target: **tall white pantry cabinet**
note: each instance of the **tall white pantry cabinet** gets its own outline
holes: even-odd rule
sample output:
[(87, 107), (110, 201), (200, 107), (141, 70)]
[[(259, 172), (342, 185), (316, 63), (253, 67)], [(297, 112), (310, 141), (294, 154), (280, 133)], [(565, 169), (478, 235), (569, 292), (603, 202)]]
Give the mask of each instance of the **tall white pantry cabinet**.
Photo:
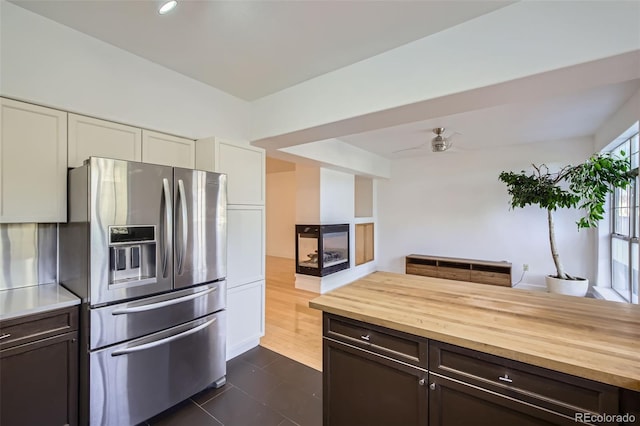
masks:
[(225, 141), (218, 138), (207, 138), (196, 141), (196, 169), (213, 171), (227, 174), (228, 195), (228, 230), (227, 283), (228, 287), (227, 312), (228, 335), (227, 340), (227, 360), (259, 344), (260, 337), (264, 336), (265, 322), (265, 156), (263, 149), (246, 144)]

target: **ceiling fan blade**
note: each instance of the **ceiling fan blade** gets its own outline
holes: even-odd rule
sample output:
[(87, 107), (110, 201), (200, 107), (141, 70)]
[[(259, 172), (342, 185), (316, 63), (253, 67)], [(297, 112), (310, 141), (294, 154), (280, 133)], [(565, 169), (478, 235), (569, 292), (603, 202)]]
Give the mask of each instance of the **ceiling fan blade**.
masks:
[(418, 146), (392, 151), (392, 154), (408, 151), (423, 150), (424, 150), (426, 146), (427, 145), (423, 144)]
[(452, 141), (453, 139), (457, 139), (458, 134), (459, 135), (462, 136), (463, 134), (459, 132), (455, 131), (448, 136), (444, 139), (448, 142)]

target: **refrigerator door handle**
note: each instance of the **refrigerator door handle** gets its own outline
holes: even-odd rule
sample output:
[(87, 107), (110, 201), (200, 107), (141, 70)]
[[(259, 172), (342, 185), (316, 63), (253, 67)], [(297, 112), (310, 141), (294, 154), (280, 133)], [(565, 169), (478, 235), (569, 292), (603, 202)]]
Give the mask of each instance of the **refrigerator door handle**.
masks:
[(181, 275), (183, 271), (184, 261), (186, 254), (187, 249), (188, 229), (188, 222), (187, 205), (186, 194), (183, 180), (179, 178), (178, 183), (178, 193), (180, 204), (179, 202), (181, 213), (181, 229), (182, 233), (181, 237), (180, 248), (178, 259), (178, 274)]
[(111, 315), (121, 315), (133, 313), (144, 312), (151, 310), (157, 309), (172, 305), (177, 304), (198, 298), (209, 294), (218, 290), (218, 286), (202, 291), (201, 291), (181, 297), (160, 302), (153, 303), (140, 306), (125, 308), (117, 309), (112, 312)]
[(143, 344), (131, 347), (124, 349), (114, 351), (111, 355), (113, 357), (125, 355), (153, 348), (188, 336), (206, 328), (215, 322), (218, 318), (213, 318), (205, 323), (183, 332), (169, 337)]
[(172, 213), (172, 201), (171, 192), (168, 179), (163, 177), (163, 192), (165, 212), (164, 227), (164, 235), (162, 239), (163, 246), (162, 269), (162, 274), (163, 278), (167, 278), (167, 269), (170, 253), (170, 248), (169, 239), (171, 235), (173, 222)]

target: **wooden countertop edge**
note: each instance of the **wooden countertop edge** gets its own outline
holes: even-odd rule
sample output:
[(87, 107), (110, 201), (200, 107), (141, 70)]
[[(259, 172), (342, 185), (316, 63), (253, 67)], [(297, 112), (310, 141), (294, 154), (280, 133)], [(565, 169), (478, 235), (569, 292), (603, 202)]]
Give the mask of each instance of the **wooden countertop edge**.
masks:
[(374, 317), (354, 308), (345, 309), (345, 308), (332, 306), (324, 295), (309, 301), (309, 306), (315, 309), (384, 327), (435, 340), (479, 351), (513, 360), (564, 373), (635, 391), (640, 391), (640, 377), (635, 377), (618, 373), (609, 369), (600, 369), (578, 362), (569, 362), (516, 349), (503, 347), (489, 342), (484, 342), (465, 337), (448, 334), (438, 330), (424, 328), (396, 321), (388, 317), (380, 318)]

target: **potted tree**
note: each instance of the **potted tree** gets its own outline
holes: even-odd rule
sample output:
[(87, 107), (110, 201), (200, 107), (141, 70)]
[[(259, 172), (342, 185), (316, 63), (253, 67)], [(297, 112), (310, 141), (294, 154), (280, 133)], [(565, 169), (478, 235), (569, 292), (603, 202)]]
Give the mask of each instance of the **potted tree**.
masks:
[[(559, 256), (556, 243), (553, 216), (553, 212), (559, 208), (579, 208), (585, 210), (585, 215), (577, 221), (578, 229), (596, 227), (604, 214), (607, 195), (617, 188), (626, 188), (633, 178), (628, 159), (619, 157), (609, 153), (595, 154), (584, 162), (576, 166), (568, 165), (557, 171), (552, 171), (545, 164), (533, 165), (533, 172), (500, 172), (499, 179), (507, 185), (511, 208), (522, 208), (528, 205), (536, 205), (547, 211), (549, 239), (551, 253), (557, 274), (546, 276), (548, 291), (579, 296), (586, 295), (589, 285), (588, 280), (570, 275), (565, 270)], [(626, 153), (620, 152), (623, 157)]]

